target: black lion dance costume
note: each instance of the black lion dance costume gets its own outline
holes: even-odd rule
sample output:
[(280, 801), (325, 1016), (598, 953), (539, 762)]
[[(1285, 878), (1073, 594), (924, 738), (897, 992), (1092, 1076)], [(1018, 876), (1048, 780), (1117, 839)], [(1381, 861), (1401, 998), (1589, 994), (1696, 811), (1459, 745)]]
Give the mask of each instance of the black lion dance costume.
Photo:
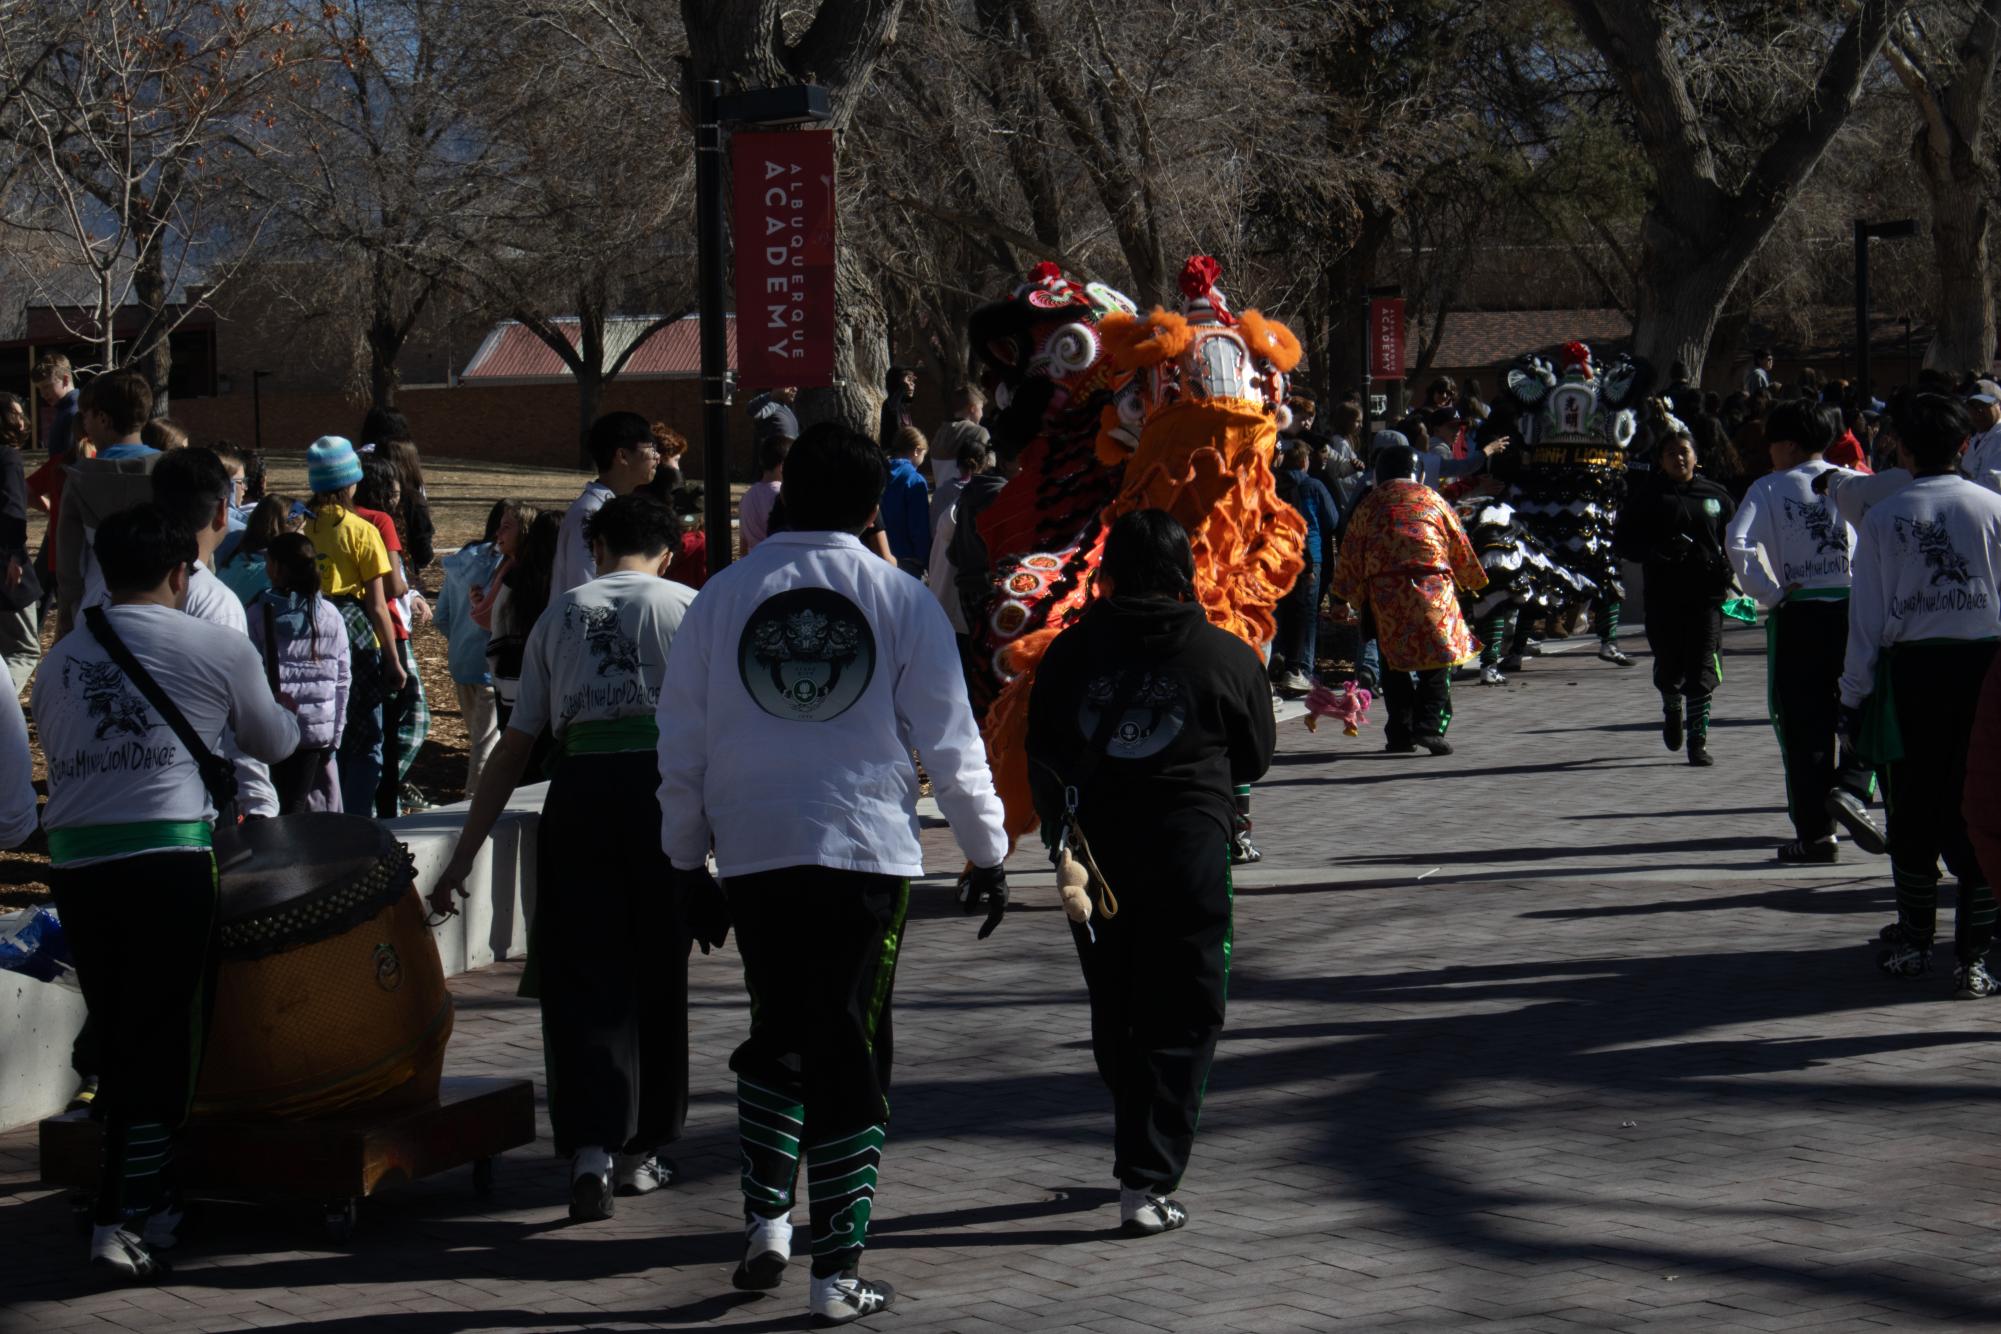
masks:
[[(1525, 357), (1503, 376), (1506, 393), (1493, 412), (1490, 430), (1512, 434), (1516, 443), (1496, 460), (1496, 471), (1511, 483), (1506, 498), (1527, 533), (1564, 572), (1559, 581), (1544, 581), (1545, 590), (1567, 584), (1580, 595), (1585, 581), (1591, 585), (1592, 627), (1600, 643), (1599, 657), (1626, 667), (1633, 661), (1616, 647), (1624, 588), (1612, 535), (1626, 488), (1627, 452), (1637, 433), (1636, 407), (1644, 400), (1653, 376), (1647, 364), (1623, 356), (1606, 367), (1597, 366), (1587, 345), (1574, 341), (1563, 348), (1560, 374), (1541, 358)], [(1510, 660), (1522, 653), (1530, 617), (1522, 616)]]

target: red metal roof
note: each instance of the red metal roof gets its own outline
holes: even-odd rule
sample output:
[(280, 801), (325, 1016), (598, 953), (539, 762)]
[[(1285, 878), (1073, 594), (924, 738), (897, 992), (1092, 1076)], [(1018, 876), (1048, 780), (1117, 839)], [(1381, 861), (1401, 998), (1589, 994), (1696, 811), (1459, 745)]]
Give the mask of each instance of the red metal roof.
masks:
[[(1526, 353), (1544, 353), (1572, 340), (1588, 343), (1599, 356), (1629, 347), (1633, 324), (1624, 313), (1612, 308), (1583, 308), (1563, 310), (1491, 311), (1455, 311), (1446, 313), (1439, 348), (1431, 361), (1438, 368), (1504, 367)], [(1415, 356), (1415, 336), (1406, 343), (1411, 355)]]
[[(509, 321), (494, 326), (462, 373), (462, 380), (483, 382), (560, 380), (572, 378), (568, 366), (541, 338), (519, 322)], [(648, 335), (621, 371), (620, 375), (693, 378), (700, 374), (699, 318), (690, 314)], [(636, 336), (656, 321), (651, 316), (618, 316), (607, 321), (605, 336), (607, 361), (615, 360)], [(549, 321), (576, 347), (580, 338), (580, 322), (574, 317), (560, 317)], [(728, 366), (735, 368), (735, 316), (725, 319)]]

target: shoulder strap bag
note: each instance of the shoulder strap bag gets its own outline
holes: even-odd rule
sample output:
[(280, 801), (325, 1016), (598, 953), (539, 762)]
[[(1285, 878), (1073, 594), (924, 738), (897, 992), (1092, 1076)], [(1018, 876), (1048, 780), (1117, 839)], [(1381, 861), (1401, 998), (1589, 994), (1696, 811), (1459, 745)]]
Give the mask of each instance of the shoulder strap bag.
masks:
[(218, 870), (239, 863), (252, 855), (241, 835), (237, 802), (237, 781), (232, 763), (207, 748), (179, 708), (170, 700), (117, 634), (103, 608), (94, 605), (85, 610), (85, 622), (95, 638), (172, 731), (192, 759), (217, 814), (212, 836), (213, 850)]

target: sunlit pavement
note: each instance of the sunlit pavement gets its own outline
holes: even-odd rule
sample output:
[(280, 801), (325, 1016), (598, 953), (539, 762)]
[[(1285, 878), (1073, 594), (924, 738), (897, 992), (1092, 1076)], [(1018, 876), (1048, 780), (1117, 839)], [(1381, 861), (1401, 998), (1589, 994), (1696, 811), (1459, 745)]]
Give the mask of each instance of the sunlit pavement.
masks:
[[(1854, 1329), (1979, 1327), (2001, 1321), (1992, 1219), (2000, 1193), (1993, 1003), (1954, 1002), (1944, 973), (1899, 985), (1876, 975), (1867, 942), (1891, 911), (1886, 862), (1845, 850), (1841, 865), (1781, 875), (1768, 859), (1786, 833), (1774, 743), (1763, 719), (1762, 633), (1729, 633), (1710, 771), (1662, 749), (1646, 659), (1624, 671), (1566, 644), (1500, 689), (1456, 686), (1452, 758), (1382, 756), (1379, 718), (1358, 739), (1290, 723), (1254, 813), (1266, 861), (1239, 874), (1230, 1014), (1183, 1199), (1193, 1216), (1186, 1231), (1144, 1242), (1117, 1238), (1107, 1099), (1090, 1065), (1082, 990), (1069, 937), (1029, 853), (1017, 857), (1020, 910), (985, 944), (950, 902), (946, 831), (926, 830), (935, 876), (918, 890), (897, 985), (895, 1110), (866, 1268), (900, 1293), (873, 1327), (917, 1330), (1368, 1329)], [(0, 1137), (0, 1323), (19, 1329), (213, 1330), (282, 1325), (319, 1334), (680, 1328), (790, 1329), (804, 1324), (805, 1259), (774, 1298), (736, 1294), (727, 1281), (739, 1250), (732, 1089), (724, 1062), (746, 1019), (735, 958), (730, 949), (692, 962), (695, 1101), (673, 1189), (620, 1203), (610, 1223), (569, 1226), (562, 1169), (543, 1143), (503, 1159), (494, 1197), (478, 1201), (464, 1171), (369, 1200), (348, 1248), (327, 1247), (311, 1212), (213, 1206), (197, 1218), (170, 1284), (127, 1290), (92, 1284), (62, 1196), (38, 1185), (32, 1132)], [(451, 1072), (542, 1077), (538, 1017), (509, 964), (461, 979)]]

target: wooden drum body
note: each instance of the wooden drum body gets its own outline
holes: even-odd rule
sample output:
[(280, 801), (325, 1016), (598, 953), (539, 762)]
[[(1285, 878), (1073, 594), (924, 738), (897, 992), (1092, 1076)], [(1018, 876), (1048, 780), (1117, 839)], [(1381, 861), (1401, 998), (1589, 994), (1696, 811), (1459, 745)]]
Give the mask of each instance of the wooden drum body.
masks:
[(453, 1020), (452, 1002), (414, 883), (414, 867), (407, 850), (375, 822), (353, 816), (321, 813), (250, 822), (243, 830), (253, 855), (222, 874), (219, 972), (213, 1023), (196, 1092), (195, 1116), (289, 1120), (434, 1101)]

